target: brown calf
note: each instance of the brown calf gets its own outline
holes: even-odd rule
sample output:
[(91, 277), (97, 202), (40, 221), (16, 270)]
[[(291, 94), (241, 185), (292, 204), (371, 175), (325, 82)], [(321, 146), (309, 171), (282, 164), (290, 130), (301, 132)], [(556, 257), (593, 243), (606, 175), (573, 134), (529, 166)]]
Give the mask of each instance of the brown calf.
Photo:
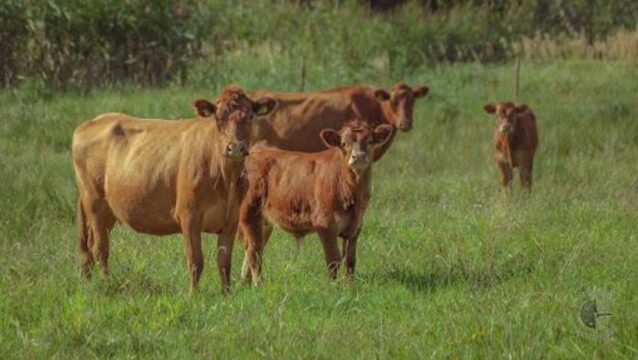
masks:
[(241, 198), (237, 185), (251, 141), (251, 122), (256, 112), (267, 113), (275, 107), (276, 101), (267, 97), (254, 102), (240, 88), (229, 88), (223, 91), (215, 105), (205, 100), (197, 100), (194, 104), (200, 117), (196, 119), (176, 121), (140, 119), (118, 113), (103, 114), (78, 126), (73, 135), (72, 155), (79, 193), (77, 209), (79, 232), (79, 251), (82, 274), (87, 277), (94, 262), (99, 261), (104, 273), (108, 274), (109, 233), (116, 222), (123, 223), (138, 232), (156, 235), (182, 233), (184, 246), (188, 261), (191, 295), (198, 282), (204, 265), (201, 247), (201, 232), (218, 233), (218, 266), (222, 281), (222, 291), (228, 292), (232, 246), (238, 222), (238, 211)]
[[(266, 140), (269, 145), (286, 150), (309, 152), (316, 152), (327, 149), (319, 135), (322, 130), (328, 128), (339, 130), (348, 122), (354, 119), (359, 119), (367, 123), (373, 128), (381, 124), (388, 124), (402, 131), (408, 131), (412, 128), (414, 104), (416, 100), (427, 95), (429, 89), (426, 87), (412, 88), (402, 82), (387, 90), (356, 86), (328, 90), (320, 92), (290, 93), (260, 91), (253, 93), (257, 97), (269, 96), (278, 100), (278, 108), (268, 116), (256, 118), (256, 140)], [(393, 141), (395, 130), (388, 141), (375, 154), (375, 162), (385, 153)]]
[(496, 114), (497, 121), (494, 136), (495, 158), (496, 163), (501, 173), (501, 181), (503, 186), (511, 188), (511, 182), (513, 175), (513, 168), (519, 167), (520, 178), (522, 187), (526, 188), (531, 190), (534, 155), (538, 144), (538, 139), (535, 116), (527, 105), (516, 105), (510, 102), (504, 102), (497, 105), (487, 104), (483, 107), (488, 114)]
[(378, 125), (373, 132), (365, 122), (345, 126), (342, 130), (325, 129), (319, 134), (328, 149), (317, 153), (293, 152), (257, 145), (253, 148), (246, 162), (248, 189), (240, 210), (240, 227), (244, 237), (246, 249), (242, 279), (246, 280), (251, 273), (254, 284), (259, 282), (263, 249), (268, 240), (269, 231), (264, 232), (264, 221), (275, 224), (299, 239), (308, 233), (317, 232), (322, 243), (331, 279), (335, 278), (342, 257), (337, 246), (337, 237), (343, 238), (343, 254), (349, 275), (353, 275), (355, 268), (356, 244), (370, 196), (371, 165), (374, 153), (389, 141), (394, 130), (392, 126), (385, 124)]

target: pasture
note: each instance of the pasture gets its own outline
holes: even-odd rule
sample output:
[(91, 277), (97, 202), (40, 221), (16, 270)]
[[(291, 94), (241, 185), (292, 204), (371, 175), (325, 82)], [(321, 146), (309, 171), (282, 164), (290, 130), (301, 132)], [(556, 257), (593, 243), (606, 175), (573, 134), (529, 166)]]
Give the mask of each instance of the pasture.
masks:
[[(523, 64), (520, 101), (530, 105), (538, 118), (540, 145), (536, 156), (533, 193), (521, 193), (517, 176), (512, 197), (501, 190), (492, 157), (493, 117), (483, 113), (484, 103), (513, 99), (514, 65), (445, 65), (417, 70), (404, 78), (411, 85), (429, 85), (430, 95), (416, 104), (414, 130), (399, 134), (391, 149), (373, 170), (372, 198), (359, 242), (357, 277), (353, 284), (343, 281), (329, 282), (320, 243), (315, 236), (307, 237), (297, 251), (292, 237), (276, 229), (266, 250), (263, 287), (253, 288), (237, 283), (244, 251), (238, 243), (233, 254), (232, 294), (221, 296), (212, 236), (205, 236), (206, 265), (197, 294), (189, 299), (186, 261), (180, 236), (153, 237), (116, 226), (111, 238), (111, 277), (103, 280), (97, 271), (90, 281), (80, 281), (76, 253), (75, 207), (76, 191), (69, 151), (72, 131), (78, 123), (107, 111), (119, 111), (142, 117), (183, 118), (193, 117), (192, 101), (200, 97), (215, 98), (220, 87), (96, 90), (86, 94), (43, 94), (27, 87), (0, 94), (0, 358), (195, 358), (441, 358), (637, 358), (638, 346), (638, 63), (565, 60), (547, 64)], [(276, 72), (244, 68), (232, 80), (248, 89), (263, 87), (294, 91), (296, 82)], [(584, 326), (578, 316), (582, 304), (596, 298), (599, 310), (613, 313), (612, 317), (600, 318), (596, 330)], [(341, 74), (329, 72), (311, 74), (307, 91), (344, 84)], [(382, 79), (371, 76), (359, 82), (390, 86), (397, 79)]]

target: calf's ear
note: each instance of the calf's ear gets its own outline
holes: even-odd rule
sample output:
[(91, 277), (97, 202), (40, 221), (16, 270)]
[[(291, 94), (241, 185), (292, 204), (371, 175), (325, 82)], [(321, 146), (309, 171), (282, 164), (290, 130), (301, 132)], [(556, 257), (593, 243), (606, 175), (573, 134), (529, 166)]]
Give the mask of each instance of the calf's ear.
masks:
[(495, 105), (491, 104), (487, 104), (483, 106), (486, 113), (490, 114), (494, 114), (496, 112), (496, 108)]
[(394, 127), (388, 124), (381, 124), (375, 128), (372, 135), (373, 137), (373, 143), (377, 146), (383, 145), (388, 142), (391, 136), (394, 131)]
[(268, 97), (263, 97), (253, 102), (253, 109), (254, 113), (258, 116), (263, 116), (267, 115), (273, 111), (277, 106), (278, 102), (274, 98)]
[(214, 114), (216, 110), (216, 106), (212, 103), (208, 101), (203, 99), (199, 99), (194, 102), (193, 105), (195, 107), (197, 115), (201, 117), (209, 117)]
[(518, 106), (517, 105), (516, 110), (517, 112), (521, 113), (525, 112), (529, 110), (529, 108), (526, 104), (522, 104)]
[(332, 129), (324, 129), (320, 132), (320, 136), (322, 140), (327, 147), (334, 147), (339, 148), (341, 144), (341, 137), (338, 132)]
[(415, 89), (413, 93), (415, 98), (420, 98), (425, 96), (429, 93), (429, 89), (427, 86), (423, 86)]
[(375, 98), (380, 101), (385, 101), (390, 100), (391, 96), (386, 90), (382, 89), (376, 89), (374, 93)]

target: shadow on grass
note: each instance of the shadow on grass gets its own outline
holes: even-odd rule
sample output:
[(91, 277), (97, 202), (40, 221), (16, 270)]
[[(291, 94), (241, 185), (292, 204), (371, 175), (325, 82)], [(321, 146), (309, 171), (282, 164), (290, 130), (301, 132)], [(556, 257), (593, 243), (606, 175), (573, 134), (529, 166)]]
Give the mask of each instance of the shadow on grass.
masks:
[(398, 283), (410, 290), (416, 292), (420, 292), (431, 293), (446, 287), (467, 286), (475, 290), (484, 290), (505, 282), (514, 278), (526, 276), (534, 271), (532, 264), (509, 262), (495, 268), (483, 267), (473, 268), (465, 266), (453, 266), (447, 269), (438, 268), (433, 271), (421, 270), (408, 267), (404, 267), (396, 266), (381, 272), (371, 275), (371, 282), (383, 284)]
[(137, 294), (154, 295), (162, 295), (176, 292), (175, 284), (165, 282), (161, 283), (147, 274), (139, 273), (133, 274), (126, 276), (119, 274), (112, 274), (105, 278), (100, 274), (94, 272), (90, 279), (81, 279), (90, 287), (102, 295), (110, 297), (113, 296)]

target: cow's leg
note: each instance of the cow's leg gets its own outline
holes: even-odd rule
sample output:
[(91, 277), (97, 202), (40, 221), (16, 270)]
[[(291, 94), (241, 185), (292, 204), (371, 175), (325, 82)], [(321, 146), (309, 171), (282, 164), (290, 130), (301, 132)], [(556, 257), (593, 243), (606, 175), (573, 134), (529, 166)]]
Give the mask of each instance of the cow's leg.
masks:
[(229, 231), (224, 231), (218, 235), (217, 252), (217, 261), (222, 287), (222, 293), (227, 295), (230, 291), (230, 284), (232, 253), (236, 228), (234, 228)]
[(187, 258), (190, 281), (189, 296), (192, 296), (195, 290), (204, 267), (204, 260), (202, 252), (201, 241), (202, 222), (200, 217), (190, 214), (183, 216), (179, 216), (185, 252)]
[(91, 248), (92, 258), (100, 263), (101, 268), (104, 275), (108, 275), (109, 271), (108, 263), (110, 247), (109, 244), (109, 234), (115, 223), (115, 218), (107, 202), (104, 199), (88, 200), (84, 205), (89, 226), (89, 243)]
[(263, 219), (261, 211), (261, 202), (258, 197), (250, 198), (250, 194), (246, 196), (240, 210), (240, 222), (239, 226), (245, 242), (245, 252), (244, 265), (242, 271), (242, 282), (248, 282), (250, 274), (254, 285), (259, 285), (261, 281), (261, 271), (263, 247)]
[[(257, 254), (259, 260), (263, 254), (263, 249), (268, 242), (272, 233), (273, 229), (273, 225), (266, 221), (262, 220), (262, 229), (263, 227), (262, 235), (262, 239), (263, 245), (261, 248), (261, 252)], [(248, 259), (248, 256), (244, 256), (244, 259), (242, 268), (241, 281), (245, 283), (249, 282), (251, 279), (251, 272)], [(248, 252), (248, 243), (243, 236), (243, 240), (246, 253)]]
[(356, 258), (356, 254), (357, 240), (358, 236), (355, 236), (351, 238), (343, 238), (343, 255), (347, 273), (346, 273), (348, 278), (351, 279), (355, 272)]
[(91, 250), (92, 243), (91, 236), (91, 231), (81, 197), (79, 197), (77, 202), (76, 219), (76, 223), (78, 231), (78, 253), (80, 265), (80, 275), (85, 278), (90, 278), (90, 271), (94, 263), (94, 259)]
[(531, 191), (532, 183), (533, 161), (532, 159), (527, 159), (523, 161), (519, 169), (519, 172), (521, 184), (522, 187)]
[(508, 162), (502, 161), (497, 161), (497, 165), (500, 171), (501, 177), (501, 182), (503, 187), (508, 188), (511, 192), (512, 188), (511, 189), (512, 184), (511, 183), (513, 175), (513, 171), (512, 168)]
[(337, 241), (337, 235), (332, 231), (327, 230), (323, 231), (319, 231), (318, 234), (322, 243), (324, 250), (326, 264), (328, 268), (330, 279), (336, 279), (337, 273), (340, 263), (341, 257)]

